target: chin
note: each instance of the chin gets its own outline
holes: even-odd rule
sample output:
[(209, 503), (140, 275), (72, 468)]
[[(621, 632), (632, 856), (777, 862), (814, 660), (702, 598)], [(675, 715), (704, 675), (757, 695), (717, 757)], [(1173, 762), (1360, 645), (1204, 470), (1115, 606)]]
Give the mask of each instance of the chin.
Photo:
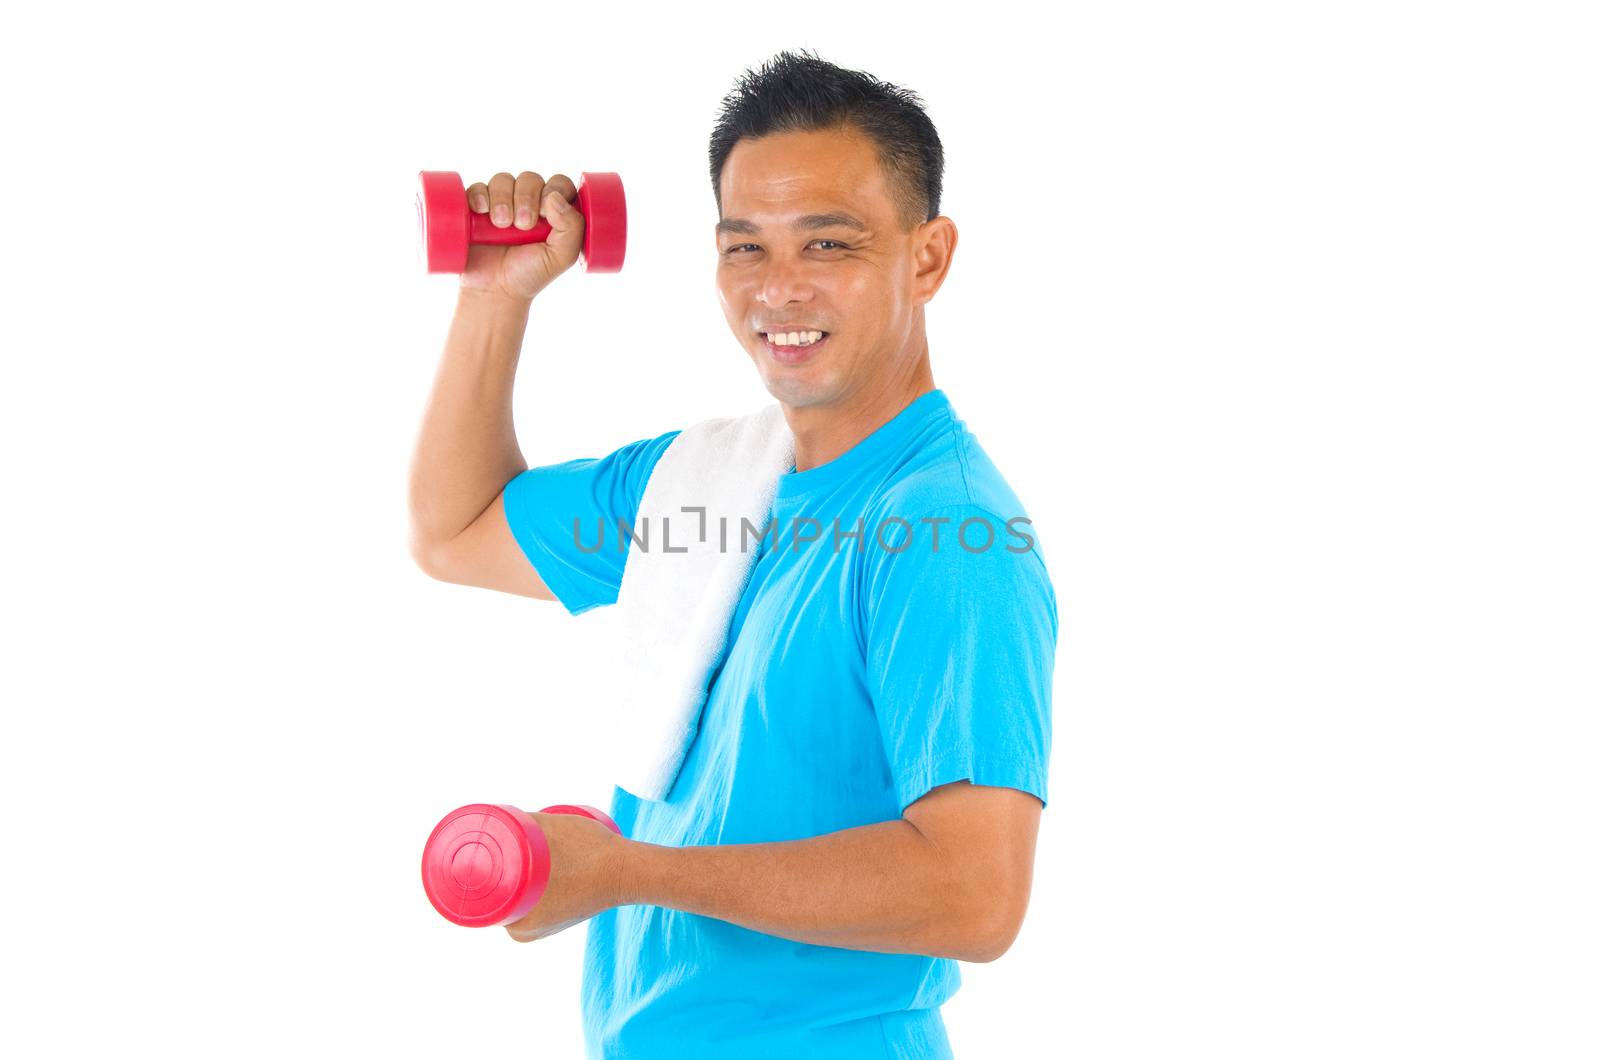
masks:
[(774, 380), (769, 377), (763, 381), (770, 395), (787, 407), (797, 408), (830, 404), (837, 397), (836, 388), (793, 379), (781, 380)]
[(784, 366), (773, 362), (764, 349), (751, 352), (752, 359), (765, 388), (772, 397), (789, 407), (800, 407), (827, 404), (836, 399), (843, 388), (833, 372), (829, 370), (819, 361), (797, 366)]

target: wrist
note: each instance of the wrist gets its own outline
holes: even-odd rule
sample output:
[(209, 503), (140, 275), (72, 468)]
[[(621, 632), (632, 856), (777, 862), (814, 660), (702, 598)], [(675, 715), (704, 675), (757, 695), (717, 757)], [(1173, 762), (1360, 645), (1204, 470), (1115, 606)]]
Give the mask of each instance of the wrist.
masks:
[(612, 905), (647, 904), (646, 894), (652, 857), (661, 848), (641, 841), (622, 839), (617, 845), (612, 874)]
[(458, 309), (466, 309), (477, 312), (484, 312), (494, 315), (525, 315), (530, 309), (532, 297), (525, 298), (514, 296), (498, 290), (472, 287), (461, 287), (458, 292)]

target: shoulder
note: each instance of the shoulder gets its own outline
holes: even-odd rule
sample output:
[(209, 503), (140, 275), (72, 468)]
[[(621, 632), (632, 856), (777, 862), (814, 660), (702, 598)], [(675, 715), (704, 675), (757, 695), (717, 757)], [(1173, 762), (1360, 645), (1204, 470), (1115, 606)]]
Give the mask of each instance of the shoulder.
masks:
[(672, 429), (652, 437), (639, 439), (622, 447), (612, 455), (652, 465), (659, 460), (663, 453), (684, 433), (684, 429)]
[(919, 447), (884, 485), (874, 499), (872, 514), (876, 520), (900, 518), (914, 523), (926, 517), (985, 517), (1000, 525), (1016, 520), (1027, 520), (1027, 513), (1020, 499), (963, 421), (952, 415), (924, 446)]
[(683, 429), (672, 429), (651, 437), (639, 439), (621, 447), (603, 459), (624, 479), (628, 491), (635, 506), (646, 485), (664, 456), (677, 442), (683, 433)]

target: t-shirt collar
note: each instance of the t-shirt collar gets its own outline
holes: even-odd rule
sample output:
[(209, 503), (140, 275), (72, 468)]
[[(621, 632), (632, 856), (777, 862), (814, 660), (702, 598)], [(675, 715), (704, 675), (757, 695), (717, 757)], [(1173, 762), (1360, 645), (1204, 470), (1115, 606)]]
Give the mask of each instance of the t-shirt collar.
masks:
[(950, 413), (951, 407), (947, 396), (942, 389), (936, 388), (917, 397), (896, 415), (848, 450), (828, 462), (803, 471), (794, 471), (792, 462), (789, 472), (778, 479), (777, 497), (781, 499), (798, 495), (841, 482), (899, 446), (921, 427), (937, 416)]

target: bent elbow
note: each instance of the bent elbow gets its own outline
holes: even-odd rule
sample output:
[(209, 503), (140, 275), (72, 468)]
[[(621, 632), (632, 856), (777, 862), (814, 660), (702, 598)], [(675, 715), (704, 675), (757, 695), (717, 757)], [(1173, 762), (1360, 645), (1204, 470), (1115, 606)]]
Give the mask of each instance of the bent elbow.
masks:
[(1020, 908), (991, 908), (992, 915), (977, 925), (968, 940), (968, 963), (991, 963), (1005, 954), (1012, 946), (1019, 935), (1026, 909), (1025, 904)]
[(449, 561), (447, 551), (440, 543), (428, 540), (413, 534), (409, 544), (410, 556), (417, 567), (430, 578), (444, 582), (455, 582), (452, 565)]
[(1013, 930), (998, 932), (990, 932), (979, 937), (969, 949), (968, 954), (964, 959), (969, 963), (991, 963), (997, 960), (1009, 950), (1017, 938), (1018, 932)]
[(980, 944), (975, 952), (972, 963), (991, 963), (997, 960), (1009, 950), (1015, 941), (1019, 931), (1011, 930), (990, 935), (980, 940)]

